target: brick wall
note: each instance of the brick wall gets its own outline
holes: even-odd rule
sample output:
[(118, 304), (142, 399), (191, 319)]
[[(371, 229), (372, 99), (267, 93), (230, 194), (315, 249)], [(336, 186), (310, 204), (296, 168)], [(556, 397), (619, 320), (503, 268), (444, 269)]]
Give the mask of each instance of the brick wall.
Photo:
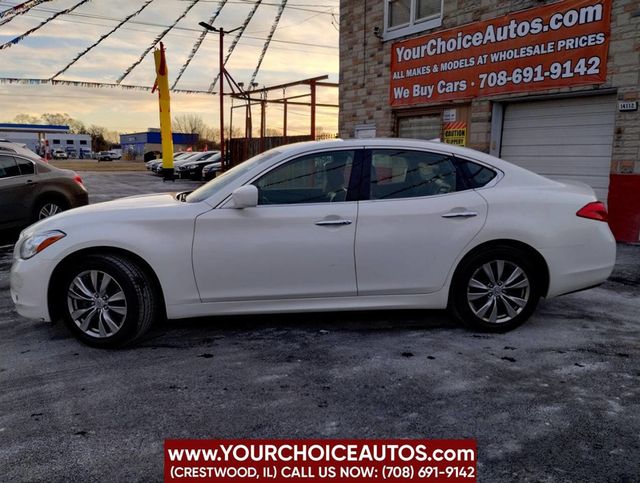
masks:
[[(340, 37), (340, 104), (339, 127), (341, 137), (353, 137), (356, 125), (372, 123), (376, 124), (377, 136), (394, 136), (396, 131), (394, 123), (395, 117), (389, 105), (390, 51), (393, 41), (382, 42), (374, 34), (374, 27), (383, 30), (384, 0), (341, 0)], [(615, 87), (620, 100), (640, 100), (640, 16), (633, 17), (633, 13), (640, 11), (640, 2), (636, 0), (613, 0), (611, 33), (607, 80), (605, 84), (597, 87), (587, 86), (536, 91), (537, 95), (569, 92), (594, 91)], [(415, 35), (419, 36), (438, 30), (460, 26), (472, 22), (485, 20), (527, 8), (536, 7), (549, 3), (535, 0), (445, 0), (442, 27)], [(630, 112), (617, 112), (612, 162), (612, 173), (640, 173), (640, 111)], [(471, 108), (468, 138), (468, 146), (488, 152), (490, 147), (492, 98), (478, 98), (471, 101)], [(495, 98), (501, 101), (526, 96), (526, 94), (500, 95)], [(443, 105), (452, 106), (457, 102), (450, 102)]]

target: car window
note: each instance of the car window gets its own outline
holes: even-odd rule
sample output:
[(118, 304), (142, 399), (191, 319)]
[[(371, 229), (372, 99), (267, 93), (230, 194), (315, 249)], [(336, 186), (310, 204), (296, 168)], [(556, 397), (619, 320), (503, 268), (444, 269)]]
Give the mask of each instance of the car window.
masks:
[(18, 158), (16, 158), (20, 171), (21, 175), (27, 175), (34, 174), (35, 172), (35, 163), (32, 162), (24, 159)]
[(484, 186), (496, 177), (497, 173), (493, 170), (489, 168), (467, 160), (463, 160), (458, 158), (456, 162), (465, 179), (466, 184), (470, 188), (479, 188)]
[(282, 153), (276, 149), (271, 149), (237, 165), (233, 168), (217, 176), (211, 181), (194, 191), (185, 198), (185, 201), (189, 203), (195, 203), (203, 201), (212, 196), (217, 192), (234, 181), (262, 164), (267, 162), (277, 155)]
[(4, 155), (0, 155), (0, 178), (5, 178), (9, 177), (18, 176), (21, 174), (17, 163), (16, 162), (15, 158), (8, 156)]
[(346, 201), (350, 176), (355, 154), (354, 151), (337, 151), (312, 154), (300, 157), (276, 167), (253, 183), (259, 190), (259, 205), (288, 204), (318, 203)]
[(446, 155), (421, 151), (381, 149), (371, 151), (371, 175), (369, 195), (369, 199), (391, 199), (421, 197), (448, 193), (465, 189), (464, 182), (461, 177), (452, 158)]

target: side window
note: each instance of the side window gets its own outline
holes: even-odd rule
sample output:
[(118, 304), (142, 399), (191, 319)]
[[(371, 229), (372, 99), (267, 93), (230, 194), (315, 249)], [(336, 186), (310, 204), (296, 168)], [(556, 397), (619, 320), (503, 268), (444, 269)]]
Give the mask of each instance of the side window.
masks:
[(449, 156), (435, 153), (406, 150), (372, 150), (371, 165), (371, 180), (369, 198), (373, 200), (378, 199), (391, 199), (429, 196), (448, 193), (464, 189), (464, 185), (453, 161)]
[(307, 155), (288, 162), (273, 169), (254, 183), (259, 189), (259, 205), (288, 204), (318, 203), (346, 201), (349, 181), (355, 153), (351, 151), (338, 151)]
[(465, 181), (468, 187), (473, 189), (483, 187), (496, 177), (497, 173), (491, 169), (468, 160), (456, 159), (456, 162), (465, 179)]
[(20, 175), (20, 171), (14, 157), (0, 155), (0, 178), (6, 178)]
[(27, 175), (34, 174), (35, 172), (35, 163), (31, 162), (31, 161), (19, 158), (16, 158), (20, 171), (22, 175)]

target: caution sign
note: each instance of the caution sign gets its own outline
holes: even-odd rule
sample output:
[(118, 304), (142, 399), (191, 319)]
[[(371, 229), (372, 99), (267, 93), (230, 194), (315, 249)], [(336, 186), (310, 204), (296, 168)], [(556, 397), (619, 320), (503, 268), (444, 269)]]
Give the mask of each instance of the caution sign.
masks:
[(443, 125), (443, 142), (449, 144), (461, 146), (466, 146), (467, 127), (465, 122), (453, 122), (451, 123), (447, 123)]

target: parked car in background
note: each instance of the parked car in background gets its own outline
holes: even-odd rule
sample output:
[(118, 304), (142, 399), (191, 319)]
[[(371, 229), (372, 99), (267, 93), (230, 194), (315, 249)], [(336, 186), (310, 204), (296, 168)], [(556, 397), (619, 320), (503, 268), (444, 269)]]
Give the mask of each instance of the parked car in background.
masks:
[(188, 178), (196, 180), (202, 179), (203, 168), (208, 164), (220, 160), (220, 151), (208, 151), (199, 153), (190, 158), (179, 162), (176, 169), (177, 172), (181, 178)]
[[(162, 158), (156, 158), (145, 162), (145, 166), (147, 170), (152, 170), (153, 167), (159, 164), (162, 164)], [(186, 156), (193, 154), (192, 152), (187, 152), (182, 151), (174, 153), (174, 162)]]
[(219, 161), (209, 164), (205, 165), (202, 172), (202, 179), (206, 181), (210, 181), (217, 176), (221, 169), (221, 162)]
[(69, 159), (74, 159), (78, 157), (77, 155), (77, 151), (74, 149), (67, 149), (67, 154)]
[(81, 178), (74, 171), (60, 169), (32, 157), (27, 157), (20, 154), (11, 154), (0, 150), (0, 228), (11, 228), (25, 226), (42, 219), (72, 208), (88, 204), (88, 193), (82, 182)]
[[(183, 161), (189, 159), (197, 153), (191, 152), (184, 152), (179, 155), (174, 157), (174, 171), (178, 164)], [(162, 159), (158, 159), (151, 167), (151, 171), (156, 174), (161, 174), (163, 161)]]
[(54, 149), (51, 153), (53, 159), (68, 159), (69, 157), (67, 153), (67, 152), (62, 149)]
[(101, 152), (100, 152), (98, 157), (98, 161), (110, 161), (117, 160), (121, 158), (121, 155), (113, 151), (103, 151)]
[(62, 319), (76, 337), (94, 346), (113, 347), (137, 339), (164, 315), (171, 319), (216, 315), (314, 311), (449, 308), (454, 317), (478, 330), (505, 331), (519, 326), (532, 315), (541, 297), (553, 297), (596, 286), (608, 278), (615, 264), (616, 244), (607, 222), (607, 210), (588, 185), (551, 180), (487, 154), (448, 144), (402, 139), (356, 139), (303, 143), (279, 147), (248, 160), (192, 192), (145, 195), (92, 205), (53, 217), (23, 231), (15, 249), (11, 277), (11, 296), (21, 316), (46, 321)]
[(16, 143), (4, 139), (0, 139), (0, 154), (4, 154), (8, 153), (15, 154), (32, 159), (44, 161), (39, 155), (27, 148), (26, 144)]

